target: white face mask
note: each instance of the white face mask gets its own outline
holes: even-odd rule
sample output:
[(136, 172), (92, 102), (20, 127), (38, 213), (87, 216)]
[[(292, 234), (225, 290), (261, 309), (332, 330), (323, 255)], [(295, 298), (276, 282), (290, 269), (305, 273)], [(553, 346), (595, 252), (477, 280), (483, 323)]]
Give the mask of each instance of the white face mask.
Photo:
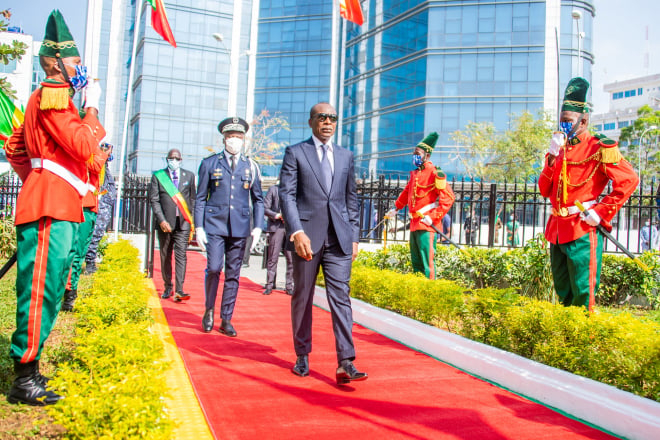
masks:
[(244, 143), (243, 139), (233, 137), (231, 138), (225, 139), (225, 149), (229, 154), (234, 155), (239, 154), (242, 150)]
[(173, 171), (179, 170), (181, 162), (180, 160), (172, 159), (167, 159), (168, 168)]

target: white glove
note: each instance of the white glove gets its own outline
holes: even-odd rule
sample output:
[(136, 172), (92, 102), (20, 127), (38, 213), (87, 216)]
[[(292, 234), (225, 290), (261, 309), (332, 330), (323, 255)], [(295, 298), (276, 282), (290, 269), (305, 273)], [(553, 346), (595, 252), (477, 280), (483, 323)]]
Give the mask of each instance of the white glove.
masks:
[(196, 237), (197, 243), (202, 250), (202, 251), (206, 251), (206, 245), (208, 241), (204, 229), (201, 227), (199, 227), (195, 229), (196, 233)]
[(597, 226), (600, 224), (601, 220), (600, 216), (593, 210), (589, 209), (584, 212), (581, 215), (582, 220), (584, 221), (591, 226)]
[(91, 80), (85, 89), (86, 90), (85, 101), (85, 108), (94, 108), (98, 110), (102, 91), (99, 82), (95, 80)]
[(555, 132), (552, 137), (550, 145), (548, 151), (549, 154), (553, 156), (558, 156), (560, 152), (561, 147), (566, 143), (566, 135), (562, 132)]
[(434, 223), (433, 222), (431, 218), (429, 215), (425, 215), (420, 221), (424, 224), (428, 226), (430, 226)]
[(251, 233), (252, 238), (252, 242), (251, 246), (250, 251), (253, 251), (256, 246), (258, 242), (262, 232), (261, 228), (255, 227), (253, 229)]
[(397, 209), (395, 208), (393, 208), (391, 209), (385, 213), (384, 218), (395, 218), (397, 213)]

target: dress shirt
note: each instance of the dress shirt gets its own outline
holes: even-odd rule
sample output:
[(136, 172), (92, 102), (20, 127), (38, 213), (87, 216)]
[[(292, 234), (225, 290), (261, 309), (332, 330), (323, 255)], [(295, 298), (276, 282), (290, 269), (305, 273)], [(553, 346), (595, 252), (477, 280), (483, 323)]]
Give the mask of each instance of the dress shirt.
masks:
[(334, 175), (334, 153), (333, 155), (334, 148), (333, 144), (330, 139), (327, 144), (322, 144), (324, 143), (312, 134), (312, 138), (315, 145), (317, 154), (320, 162), (322, 161), (323, 155), (323, 149), (322, 145), (328, 145), (327, 153), (327, 157), (331, 167), (332, 172)]

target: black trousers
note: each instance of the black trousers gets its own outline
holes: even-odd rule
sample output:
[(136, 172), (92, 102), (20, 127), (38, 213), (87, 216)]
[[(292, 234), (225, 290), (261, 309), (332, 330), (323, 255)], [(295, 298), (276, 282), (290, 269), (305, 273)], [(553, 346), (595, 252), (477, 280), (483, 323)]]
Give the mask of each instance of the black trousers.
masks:
[(183, 286), (185, 279), (187, 260), (186, 253), (190, 236), (190, 224), (182, 219), (178, 217), (171, 233), (166, 233), (159, 229), (157, 231), (160, 250), (161, 269), (165, 290), (172, 288), (172, 255), (174, 252), (175, 262), (175, 274), (176, 292), (183, 292)]

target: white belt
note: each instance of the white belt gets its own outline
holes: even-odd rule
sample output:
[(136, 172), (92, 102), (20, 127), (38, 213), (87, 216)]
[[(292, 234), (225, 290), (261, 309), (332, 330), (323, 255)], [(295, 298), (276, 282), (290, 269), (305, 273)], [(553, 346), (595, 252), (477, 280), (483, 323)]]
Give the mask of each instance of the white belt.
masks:
[(429, 211), (433, 209), (438, 207), (438, 204), (439, 203), (436, 202), (426, 205), (415, 212), (410, 214), (411, 218), (415, 216), (422, 217)]
[[(568, 211), (568, 214), (571, 215), (576, 214), (581, 212), (579, 208), (575, 205), (567, 207)], [(582, 202), (582, 204), (585, 210), (586, 210), (595, 205), (596, 204), (596, 200), (592, 200), (590, 201)]]
[(83, 197), (89, 190), (93, 191), (95, 190), (94, 186), (83, 181), (74, 174), (62, 166), (48, 159), (36, 158), (31, 158), (31, 165), (33, 169), (42, 168), (47, 170), (66, 181), (68, 183)]

